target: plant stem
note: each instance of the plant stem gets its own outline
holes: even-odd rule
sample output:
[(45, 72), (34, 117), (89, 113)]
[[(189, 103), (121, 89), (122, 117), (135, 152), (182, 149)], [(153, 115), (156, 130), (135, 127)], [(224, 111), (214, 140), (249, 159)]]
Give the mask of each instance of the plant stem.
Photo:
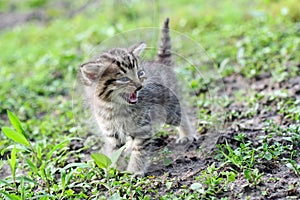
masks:
[[(33, 152), (33, 155), (35, 159), (38, 164), (39, 168), (41, 167), (43, 163), (42, 164), (42, 160), (39, 159), (37, 153), (33, 147), (31, 143), (32, 142), (29, 142), (31, 151)], [(50, 184), (46, 173), (45, 166), (43, 169), (43, 173), (45, 178), (43, 179), (43, 176), (41, 178), (45, 181), (44, 182), (46, 185), (48, 194), (50, 194)]]

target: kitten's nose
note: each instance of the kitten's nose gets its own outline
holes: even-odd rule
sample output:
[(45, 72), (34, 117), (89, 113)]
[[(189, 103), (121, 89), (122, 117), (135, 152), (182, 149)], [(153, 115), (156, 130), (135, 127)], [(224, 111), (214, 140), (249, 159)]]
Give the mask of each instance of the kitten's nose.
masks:
[(137, 88), (136, 91), (138, 91), (138, 90), (142, 89), (142, 85), (138, 83), (135, 83), (135, 87)]

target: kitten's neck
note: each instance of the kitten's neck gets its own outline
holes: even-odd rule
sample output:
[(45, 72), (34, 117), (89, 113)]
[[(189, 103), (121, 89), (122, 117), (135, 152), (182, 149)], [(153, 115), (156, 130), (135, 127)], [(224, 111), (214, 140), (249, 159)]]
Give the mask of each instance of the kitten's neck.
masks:
[(121, 114), (124, 115), (125, 113), (129, 113), (132, 108), (132, 106), (128, 105), (120, 104), (113, 102), (106, 102), (102, 100), (98, 100), (96, 104), (95, 105), (94, 110), (95, 108), (96, 113), (100, 114), (100, 116), (106, 116), (104, 117), (110, 116), (115, 117)]

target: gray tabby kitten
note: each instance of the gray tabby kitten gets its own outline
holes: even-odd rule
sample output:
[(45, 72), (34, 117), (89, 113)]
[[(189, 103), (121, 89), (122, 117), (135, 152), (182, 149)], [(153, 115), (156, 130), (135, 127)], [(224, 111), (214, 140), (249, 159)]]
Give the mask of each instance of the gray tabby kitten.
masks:
[[(185, 114), (181, 108), (177, 95), (177, 86), (171, 55), (171, 48), (169, 32), (169, 19), (166, 19), (162, 31), (161, 43), (155, 61), (145, 61), (141, 60), (141, 54), (146, 47), (145, 43), (138, 43), (128, 48), (114, 48), (104, 52), (94, 60), (85, 63), (81, 65), (80, 72), (81, 80), (84, 86), (87, 98), (92, 112), (102, 132), (104, 141), (104, 153), (109, 156), (126, 143), (126, 148), (118, 162), (117, 167), (122, 170), (126, 170), (132, 172), (136, 175), (144, 175), (147, 167), (147, 150), (151, 143), (155, 125), (164, 123), (176, 126), (178, 126), (179, 136), (177, 143), (184, 143), (192, 140), (196, 138), (189, 122)], [(127, 165), (125, 159), (126, 155), (129, 155), (129, 160)]]

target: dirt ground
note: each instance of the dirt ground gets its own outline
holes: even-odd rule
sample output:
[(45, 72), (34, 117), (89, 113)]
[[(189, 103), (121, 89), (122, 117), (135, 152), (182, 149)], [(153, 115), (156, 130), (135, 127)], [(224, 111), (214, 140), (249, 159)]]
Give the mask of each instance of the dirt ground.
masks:
[[(266, 135), (264, 128), (264, 124), (268, 119), (272, 119), (279, 125), (286, 127), (294, 123), (293, 121), (285, 120), (276, 107), (275, 101), (271, 103), (272, 111), (266, 108), (271, 104), (267, 101), (262, 100), (258, 111), (256, 115), (250, 118), (243, 117), (236, 119), (227, 119), (222, 128), (222, 130), (208, 131), (200, 136), (199, 140), (190, 146), (180, 146), (176, 145), (174, 135), (164, 138), (160, 138), (156, 140), (156, 146), (157, 150), (167, 147), (172, 153), (168, 156), (172, 162), (167, 166), (162, 162), (150, 165), (149, 175), (153, 175), (165, 177), (174, 178), (178, 184), (178, 188), (183, 185), (189, 185), (195, 181), (195, 176), (201, 175), (201, 171), (205, 169), (215, 161), (217, 167), (221, 164), (215, 157), (218, 144), (225, 144), (225, 140), (233, 148), (239, 147), (239, 142), (233, 138), (240, 133), (245, 133), (247, 139), (251, 141), (255, 146), (262, 145), (256, 138)], [(230, 199), (246, 199), (246, 197), (252, 197), (249, 199), (300, 199), (300, 188), (290, 186), (299, 184), (299, 178), (293, 171), (288, 168), (282, 162), (270, 160), (256, 165), (255, 167), (259, 169), (263, 174), (262, 180), (257, 187), (250, 187), (247, 181), (244, 177), (238, 177), (232, 186), (232, 191), (219, 196), (219, 198), (226, 196)], [(300, 99), (300, 79), (297, 77), (276, 85), (271, 84), (271, 74), (266, 74), (251, 82), (239, 75), (233, 75), (223, 79), (226, 90), (225, 93), (232, 99), (234, 99), (233, 92), (237, 90), (247, 90), (249, 87), (258, 92), (263, 91), (267, 93), (276, 91), (280, 89), (286, 89), (290, 97)], [(226, 110), (227, 114), (233, 109), (238, 110), (242, 113), (246, 112), (246, 106), (242, 103), (232, 103)], [(274, 136), (272, 141), (282, 141), (282, 136)], [(266, 195), (262, 196), (262, 191), (266, 191)], [(298, 144), (297, 148), (299, 152), (300, 147)], [(162, 189), (161, 194), (166, 193)], [(224, 95), (222, 92), (220, 95)]]

